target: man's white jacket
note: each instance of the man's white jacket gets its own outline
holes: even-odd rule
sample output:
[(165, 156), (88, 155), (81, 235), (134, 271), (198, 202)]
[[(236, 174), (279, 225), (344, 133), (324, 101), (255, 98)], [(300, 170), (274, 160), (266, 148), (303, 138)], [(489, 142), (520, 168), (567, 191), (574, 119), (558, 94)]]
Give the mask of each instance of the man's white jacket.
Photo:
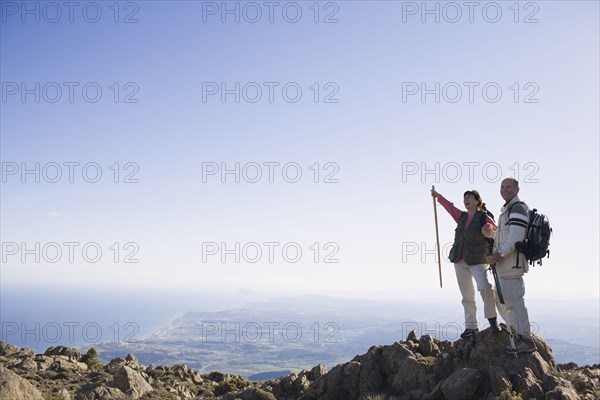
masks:
[[(515, 243), (524, 240), (526, 233), (529, 219), (528, 214), (528, 207), (525, 203), (513, 204), (520, 201), (517, 195), (511, 201), (503, 206), (498, 221), (498, 226), (494, 243), (494, 252), (498, 252), (503, 258), (496, 264), (496, 269), (500, 277), (522, 277), (524, 273), (528, 272), (528, 263), (523, 254), (519, 253), (518, 262), (516, 254)], [(508, 214), (510, 208), (510, 216)]]

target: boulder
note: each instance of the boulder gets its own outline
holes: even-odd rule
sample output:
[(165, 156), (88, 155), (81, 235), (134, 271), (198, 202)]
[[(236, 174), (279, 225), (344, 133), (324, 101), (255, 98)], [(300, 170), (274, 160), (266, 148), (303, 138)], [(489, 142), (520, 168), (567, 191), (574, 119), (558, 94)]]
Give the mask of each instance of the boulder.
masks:
[(0, 400), (43, 400), (41, 393), (27, 380), (18, 376), (16, 373), (0, 365)]
[(85, 388), (79, 391), (75, 396), (75, 400), (100, 400), (98, 399), (107, 400), (127, 400), (131, 398), (127, 396), (120, 390), (116, 388), (110, 387), (104, 385), (100, 385), (89, 389), (90, 388)]
[(84, 371), (88, 369), (88, 366), (84, 363), (77, 361), (76, 357), (68, 356), (61, 355), (59, 356), (53, 357), (54, 361), (51, 365), (49, 369), (57, 371)]
[(543, 398), (544, 394), (541, 383), (534, 374), (530, 368), (525, 367), (523, 372), (515, 373), (512, 379), (513, 386), (515, 391), (525, 400), (535, 399), (539, 398)]
[(37, 365), (38, 371), (44, 371), (50, 368), (54, 363), (54, 358), (48, 356), (40, 355), (36, 355), (34, 359)]
[(311, 369), (310, 374), (309, 372), (308, 378), (311, 382), (323, 376), (327, 373), (327, 369), (324, 364), (319, 364)]
[(493, 394), (498, 395), (507, 390), (509, 391), (512, 390), (512, 385), (509, 378), (508, 374), (502, 369), (496, 366), (490, 366), (488, 370), (489, 373), (490, 387)]
[(443, 393), (446, 400), (468, 400), (472, 399), (480, 383), (481, 375), (478, 370), (470, 368), (463, 368), (456, 371), (445, 380), (441, 387)]
[(359, 388), (361, 365), (358, 361), (351, 361), (347, 363), (335, 366), (330, 372), (313, 382), (305, 393), (299, 398), (303, 400), (315, 400), (320, 399), (324, 400), (347, 399), (357, 399), (359, 392)]
[(418, 343), (418, 340), (416, 332), (413, 330), (411, 330), (408, 335), (406, 341), (411, 341), (413, 342)]
[(133, 365), (138, 366), (140, 365), (136, 356), (132, 354), (128, 354), (125, 359), (126, 363), (129, 365)]
[(117, 358), (112, 359), (109, 363), (105, 365), (104, 369), (109, 373), (112, 375), (116, 374), (123, 366), (127, 366), (127, 362), (125, 359), (117, 357)]
[(560, 386), (545, 394), (544, 400), (580, 400), (580, 397), (574, 389), (568, 387)]
[(132, 398), (136, 399), (153, 390), (152, 386), (137, 372), (128, 366), (122, 366), (114, 376), (113, 385)]
[(398, 369), (394, 375), (391, 386), (393, 390), (406, 392), (421, 389), (431, 390), (432, 389), (429, 385), (429, 381), (427, 380), (428, 368), (428, 364), (424, 359), (419, 359), (413, 355), (405, 358), (400, 362)]
[(431, 335), (427, 334), (429, 335), (424, 335), (420, 338), (419, 343), (419, 352), (424, 356), (434, 356), (438, 355), (440, 351), (438, 347), (434, 341)]
[(49, 356), (65, 356), (68, 358), (73, 358), (78, 361), (82, 358), (82, 354), (79, 350), (62, 346), (57, 346), (55, 347), (51, 347), (47, 349), (44, 355)]
[(54, 394), (54, 398), (57, 400), (71, 400), (71, 397), (68, 391), (64, 388), (63, 388), (58, 391), (58, 392)]
[(0, 342), (0, 356), (9, 357), (10, 357), (19, 353), (20, 351), (19, 347), (10, 344), (6, 342)]
[(22, 359), (22, 361), (18, 364), (17, 364), (15, 368), (25, 371), (37, 371), (38, 368), (36, 363), (33, 358), (29, 357)]

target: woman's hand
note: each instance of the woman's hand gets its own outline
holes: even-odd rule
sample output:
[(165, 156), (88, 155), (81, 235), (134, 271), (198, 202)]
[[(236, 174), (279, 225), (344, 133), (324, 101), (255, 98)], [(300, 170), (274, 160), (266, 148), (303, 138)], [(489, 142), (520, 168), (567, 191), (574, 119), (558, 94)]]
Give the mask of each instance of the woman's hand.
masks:
[(437, 198), (439, 195), (440, 194), (436, 191), (432, 189), (431, 192), (432, 197)]
[(482, 228), (482, 235), (487, 238), (493, 239), (495, 235), (496, 230), (493, 225), (489, 224), (491, 223), (486, 223)]

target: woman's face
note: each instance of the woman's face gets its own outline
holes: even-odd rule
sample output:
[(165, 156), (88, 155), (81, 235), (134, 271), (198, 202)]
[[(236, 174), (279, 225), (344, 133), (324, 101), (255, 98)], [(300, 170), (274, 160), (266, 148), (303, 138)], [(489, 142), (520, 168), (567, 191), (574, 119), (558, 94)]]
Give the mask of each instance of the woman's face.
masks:
[(477, 210), (478, 203), (479, 203), (472, 194), (469, 194), (465, 195), (463, 200), (466, 208), (469, 211), (473, 210)]

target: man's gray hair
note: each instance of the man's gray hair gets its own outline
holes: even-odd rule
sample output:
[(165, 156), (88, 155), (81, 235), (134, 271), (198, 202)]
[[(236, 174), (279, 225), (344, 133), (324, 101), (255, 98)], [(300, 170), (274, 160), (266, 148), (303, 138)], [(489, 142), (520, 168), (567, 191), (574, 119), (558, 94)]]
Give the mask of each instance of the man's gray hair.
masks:
[(519, 183), (518, 180), (511, 176), (504, 179), (505, 180), (509, 180), (513, 181), (514, 185), (517, 187), (519, 187)]

